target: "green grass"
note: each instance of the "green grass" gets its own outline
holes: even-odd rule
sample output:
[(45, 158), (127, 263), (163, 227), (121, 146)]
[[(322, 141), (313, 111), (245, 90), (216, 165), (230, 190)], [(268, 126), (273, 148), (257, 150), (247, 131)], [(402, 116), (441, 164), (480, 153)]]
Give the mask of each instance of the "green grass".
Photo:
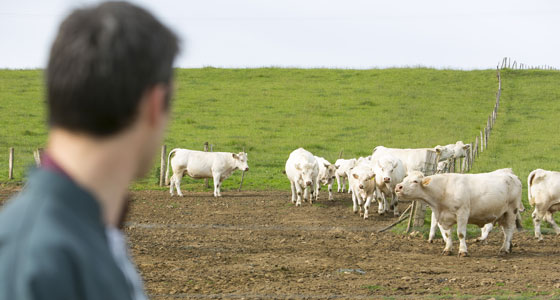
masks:
[[(497, 85), (496, 72), (492, 70), (472, 71), (438, 70), (423, 68), (371, 70), (311, 69), (227, 69), (206, 68), (202, 69), (177, 69), (176, 74), (176, 94), (173, 105), (172, 119), (165, 141), (169, 150), (175, 147), (201, 149), (206, 141), (214, 145), (214, 151), (238, 152), (244, 147), (249, 154), (250, 171), (245, 175), (244, 190), (289, 190), (289, 185), (282, 171), (289, 152), (301, 146), (333, 162), (342, 150), (345, 158), (369, 155), (375, 146), (382, 145), (393, 147), (428, 147), (457, 141), (472, 142), (484, 125), (494, 104)], [(560, 160), (556, 158), (559, 151), (560, 116), (560, 72), (532, 70), (502, 71), (503, 89), (500, 112), (487, 149), (475, 163), (473, 172), (484, 172), (511, 166), (523, 182), (531, 170), (537, 168), (560, 170)], [(26, 167), (33, 163), (32, 150), (45, 144), (46, 136), (43, 78), (41, 70), (0, 70), (0, 182), (7, 182), (8, 147), (16, 147), (15, 181), (22, 181)], [(133, 189), (157, 189), (158, 161), (148, 176), (132, 184)], [(202, 180), (186, 178), (181, 186), (187, 191), (205, 190)], [(224, 182), (224, 191), (236, 188), (241, 180), (240, 171)], [(523, 197), (527, 208), (526, 189), (524, 185)], [(530, 225), (530, 219), (526, 217), (525, 225)]]

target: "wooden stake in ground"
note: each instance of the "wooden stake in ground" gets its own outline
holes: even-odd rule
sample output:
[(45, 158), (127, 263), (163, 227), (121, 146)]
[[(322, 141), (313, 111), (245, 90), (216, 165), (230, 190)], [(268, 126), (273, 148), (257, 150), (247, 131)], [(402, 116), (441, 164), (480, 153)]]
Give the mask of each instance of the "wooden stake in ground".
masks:
[[(209, 146), (208, 142), (205, 142), (204, 145), (204, 151), (207, 152), (208, 152), (208, 146)], [(208, 188), (209, 188), (209, 181), (207, 177), (205, 180), (205, 187)]]
[(166, 145), (162, 145), (161, 152), (160, 169), (159, 186), (162, 187), (166, 181), (165, 177), (166, 159)]
[[(242, 175), (240, 185), (238, 189), (238, 192), (240, 192), (243, 184), (245, 171), (244, 169), (242, 172)], [(245, 148), (244, 146), (242, 152), (245, 152)]]
[(341, 159), (343, 154), (343, 150), (342, 149), (339, 153), (338, 159)]
[(43, 148), (38, 148), (33, 152), (35, 163), (37, 168), (41, 166), (43, 150)]
[(8, 179), (13, 179), (13, 175), (14, 161), (14, 149), (15, 148), (11, 147), (9, 149), (9, 172)]
[(409, 216), (407, 214), (410, 209), (411, 209), (412, 205), (413, 204), (410, 204), (401, 215), (397, 221), (386, 227), (377, 231), (380, 233), (383, 232), (389, 229), (390, 229), (403, 221)]
[(406, 233), (410, 232), (410, 230), (412, 226), (412, 222), (415, 214), (417, 203), (417, 201), (413, 201), (407, 226)]

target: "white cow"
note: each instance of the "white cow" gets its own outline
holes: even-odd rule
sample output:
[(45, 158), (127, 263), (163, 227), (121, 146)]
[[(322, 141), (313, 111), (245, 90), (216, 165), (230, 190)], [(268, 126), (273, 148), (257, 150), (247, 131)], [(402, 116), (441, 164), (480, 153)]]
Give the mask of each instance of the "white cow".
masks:
[(555, 222), (553, 216), (555, 212), (560, 210), (560, 172), (550, 171), (540, 169), (536, 169), (529, 174), (527, 184), (528, 182), (528, 199), (531, 206), (535, 208), (535, 209), (532, 215), (534, 226), (535, 237), (542, 241), (543, 239), (540, 228), (541, 222), (544, 219), (551, 224), (557, 235), (560, 235), (560, 227)]
[[(335, 173), (338, 189), (337, 187), (337, 192), (344, 192), (346, 187), (347, 172), (351, 169), (357, 164), (357, 160), (355, 159), (338, 159), (335, 163), (335, 165), (337, 169)], [(350, 192), (350, 187), (348, 190), (349, 194)], [(342, 180), (342, 185), (341, 183)]]
[[(292, 203), (296, 203), (296, 206), (301, 206), (301, 199), (303, 194), (304, 201), (309, 200), (312, 205), (315, 190), (316, 182), (319, 171), (319, 166), (317, 161), (313, 155), (308, 151), (302, 148), (298, 148), (291, 153), (286, 163), (285, 172), (290, 181), (292, 194)], [(312, 197), (308, 197), (310, 193)]]
[[(369, 207), (374, 197), (375, 187), (375, 173), (370, 162), (362, 162), (355, 167), (349, 170), (348, 175), (349, 183), (349, 187), (352, 191), (353, 211), (357, 214), (359, 206), (360, 215), (366, 220), (369, 216)], [(362, 212), (362, 206), (364, 211)]]
[(183, 195), (180, 188), (181, 180), (185, 174), (195, 179), (208, 178), (212, 178), (214, 183), (214, 197), (220, 197), (221, 193), (220, 189), (223, 181), (229, 177), (235, 170), (240, 170), (249, 171), (247, 160), (248, 156), (244, 151), (237, 154), (226, 152), (207, 152), (176, 148), (171, 151), (168, 156), (168, 161), (166, 173), (166, 182), (169, 177), (169, 166), (171, 166), (173, 173), (170, 182), (170, 193), (172, 197), (174, 194), (173, 188), (176, 186), (177, 194), (182, 197)]
[(405, 168), (407, 173), (414, 171), (420, 171), (425, 172), (426, 160), (430, 151), (437, 151), (433, 148), (423, 148), (409, 149), (389, 148), (382, 146), (378, 146), (374, 148), (371, 160), (374, 162), (378, 160), (383, 155), (389, 154), (401, 160)]
[(470, 147), (470, 144), (465, 145), (462, 141), (458, 141), (454, 144), (450, 144), (443, 146), (437, 145), (437, 146), (433, 148), (439, 153), (440, 153), (440, 159), (438, 160), (443, 161), (451, 158), (455, 158), (466, 157), (467, 155), (467, 151)]
[[(397, 184), (402, 182), (406, 174), (405, 168), (401, 160), (389, 154), (385, 154), (377, 159), (373, 167), (375, 173), (376, 193), (378, 201), (378, 213), (383, 214), (393, 209), (395, 217), (399, 215), (398, 204), (398, 197), (395, 192), (395, 188)], [(391, 197), (390, 210), (387, 201), (387, 197)]]
[(457, 233), (460, 241), (459, 256), (467, 256), (466, 235), (467, 224), (474, 224), (481, 227), (489, 223), (496, 223), (500, 224), (504, 233), (504, 241), (500, 251), (511, 253), (511, 241), (516, 226), (520, 227), (520, 212), (524, 209), (521, 200), (521, 182), (511, 169), (501, 169), (490, 173), (472, 174), (459, 174), (455, 173), (439, 174), (424, 177), (421, 172), (411, 172), (402, 183), (396, 186), (396, 191), (401, 199), (418, 199), (427, 203), (434, 211), (443, 236), (446, 243), (443, 254), (450, 254), (452, 246), (451, 227), (457, 223)]
[(337, 169), (336, 165), (331, 164), (331, 163), (322, 157), (315, 156), (316, 161), (317, 160), (319, 168), (318, 176), (316, 180), (317, 183), (315, 192), (316, 200), (319, 196), (319, 192), (321, 184), (328, 186), (329, 200), (333, 200), (332, 190), (332, 186), (334, 182), (335, 176)]

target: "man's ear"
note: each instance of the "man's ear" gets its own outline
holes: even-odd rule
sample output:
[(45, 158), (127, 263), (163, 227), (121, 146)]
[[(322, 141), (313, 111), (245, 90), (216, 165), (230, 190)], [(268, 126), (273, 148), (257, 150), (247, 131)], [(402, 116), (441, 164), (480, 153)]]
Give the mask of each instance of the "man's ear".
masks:
[(357, 174), (353, 174), (353, 176), (355, 179), (359, 179), (359, 176)]
[(161, 122), (167, 113), (167, 99), (169, 91), (169, 87), (163, 84), (157, 84), (147, 90), (144, 94), (144, 101), (146, 117), (148, 122), (150, 126), (155, 126)]
[(427, 177), (422, 180), (422, 185), (424, 186), (428, 186), (431, 181), (431, 178), (429, 177)]

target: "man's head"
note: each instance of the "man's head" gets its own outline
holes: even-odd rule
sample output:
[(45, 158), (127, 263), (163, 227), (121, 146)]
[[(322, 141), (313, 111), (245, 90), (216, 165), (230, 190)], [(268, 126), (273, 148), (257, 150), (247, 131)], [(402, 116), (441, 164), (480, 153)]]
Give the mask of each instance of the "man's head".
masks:
[(102, 140), (118, 137), (128, 131), (141, 129), (144, 133), (137, 145), (131, 145), (139, 151), (141, 173), (147, 171), (152, 157), (161, 141), (168, 117), (169, 102), (172, 90), (173, 61), (178, 52), (178, 40), (175, 34), (142, 8), (123, 2), (108, 2), (89, 8), (76, 10), (63, 21), (51, 49), (46, 75), (48, 112), (48, 121), (51, 129), (60, 129)]

